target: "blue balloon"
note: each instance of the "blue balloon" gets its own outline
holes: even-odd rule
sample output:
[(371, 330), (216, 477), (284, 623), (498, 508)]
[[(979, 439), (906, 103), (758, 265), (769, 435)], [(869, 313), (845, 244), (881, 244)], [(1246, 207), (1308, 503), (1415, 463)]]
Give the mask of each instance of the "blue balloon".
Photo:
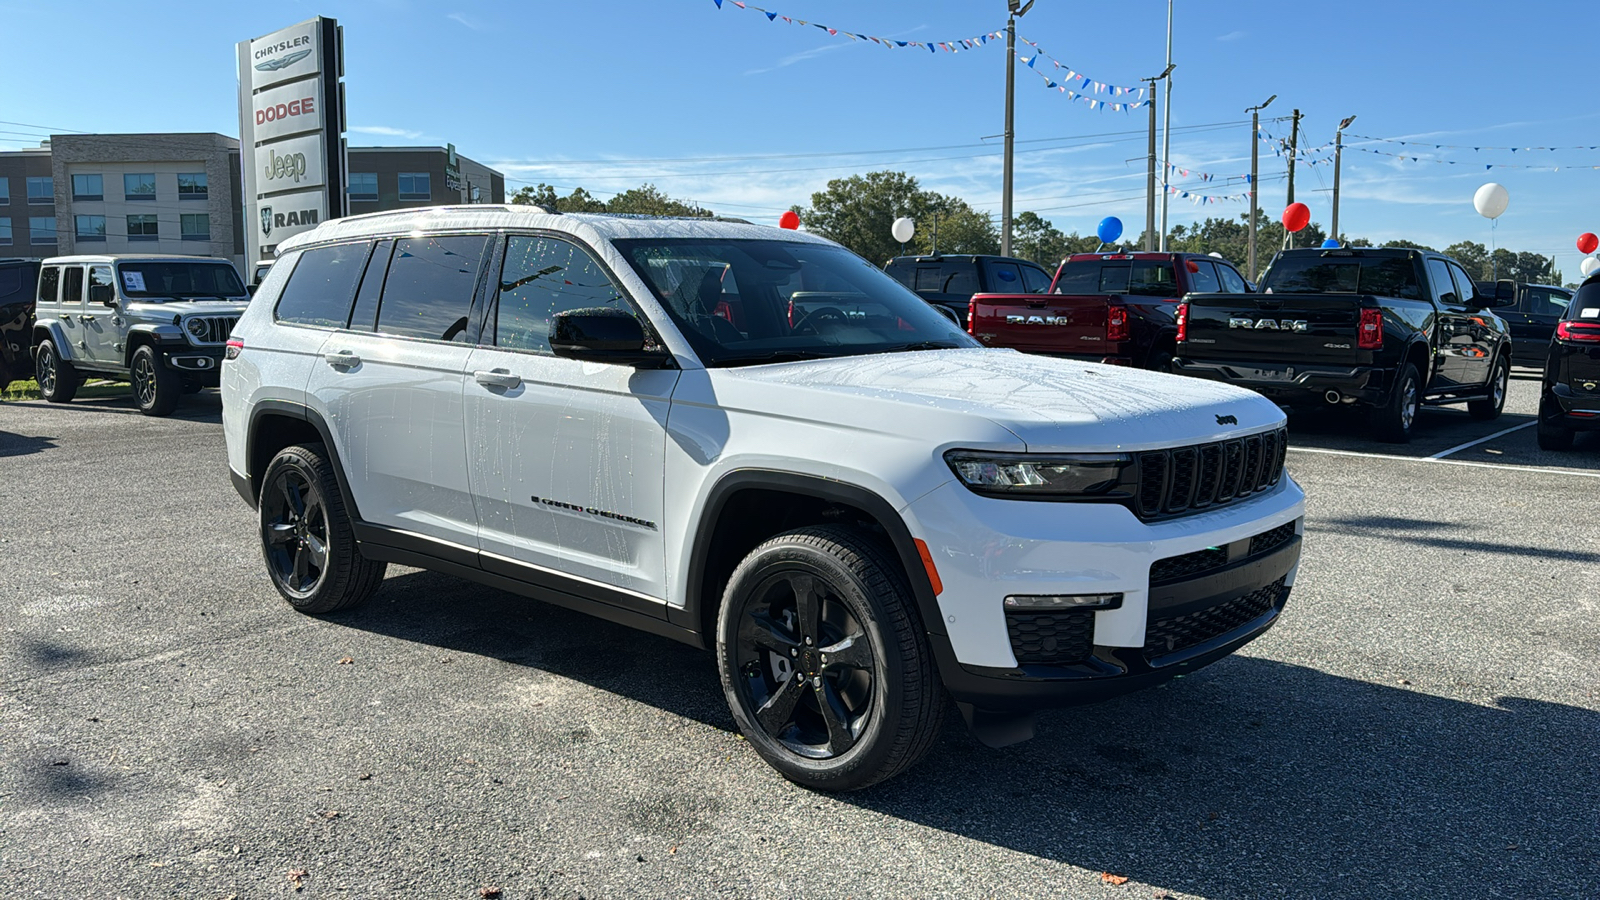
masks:
[(1113, 243), (1119, 239), (1123, 232), (1123, 224), (1117, 217), (1109, 216), (1100, 221), (1097, 228), (1097, 236), (1102, 243), (1108, 244)]
[(1341, 246), (1339, 240), (1332, 238), (1327, 238), (1322, 242), (1321, 247), (1324, 248), (1338, 248)]

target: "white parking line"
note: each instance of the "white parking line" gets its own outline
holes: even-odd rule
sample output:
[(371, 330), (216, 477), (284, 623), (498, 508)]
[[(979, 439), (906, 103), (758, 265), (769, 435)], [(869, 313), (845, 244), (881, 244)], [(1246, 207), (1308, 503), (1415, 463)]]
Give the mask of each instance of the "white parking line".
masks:
[(1472, 447), (1537, 424), (1537, 420), (1511, 427), (1482, 438), (1458, 445), (1433, 455), (1431, 459), (1442, 459), (1462, 450)]
[(1586, 472), (1563, 469), (1529, 467), (1505, 464), (1453, 460), (1434, 457), (1419, 457), (1304, 447), (1288, 447), (1289, 452), (1368, 458), (1412, 462), (1506, 470), (1526, 473), (1562, 475), (1578, 477), (1600, 478), (1600, 472)]

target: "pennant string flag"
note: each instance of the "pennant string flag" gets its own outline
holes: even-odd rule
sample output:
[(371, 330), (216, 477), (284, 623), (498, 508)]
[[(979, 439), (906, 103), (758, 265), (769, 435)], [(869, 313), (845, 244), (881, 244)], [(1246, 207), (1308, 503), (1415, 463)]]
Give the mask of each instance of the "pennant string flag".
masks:
[(718, 9), (725, 9), (727, 5), (763, 14), (770, 23), (781, 20), (789, 24), (804, 26), (813, 26), (833, 36), (841, 36), (853, 41), (868, 41), (890, 49), (924, 49), (932, 53), (947, 52), (956, 53), (963, 49), (975, 49), (985, 45), (989, 41), (1004, 37), (1004, 31), (993, 31), (973, 37), (946, 41), (906, 41), (847, 31), (789, 16), (738, 0), (713, 0)]
[(1600, 150), (1600, 145), (1514, 147), (1481, 145), (1459, 145), (1441, 144), (1425, 141), (1375, 137), (1348, 133), (1348, 137), (1366, 141), (1412, 146), (1422, 148), (1463, 150), (1470, 149), (1474, 151), (1496, 150), (1515, 152), (1582, 150)]

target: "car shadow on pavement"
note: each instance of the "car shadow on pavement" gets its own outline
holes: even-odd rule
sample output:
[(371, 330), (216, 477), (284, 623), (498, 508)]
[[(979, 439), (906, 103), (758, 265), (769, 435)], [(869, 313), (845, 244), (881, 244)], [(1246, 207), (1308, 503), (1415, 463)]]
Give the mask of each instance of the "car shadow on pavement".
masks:
[(29, 455), (51, 449), (57, 446), (57, 439), (52, 437), (34, 436), (23, 435), (8, 431), (0, 430), (0, 458)]
[(1464, 538), (1443, 537), (1439, 532), (1467, 527), (1460, 524), (1387, 516), (1352, 516), (1326, 519), (1317, 522), (1314, 527), (1317, 531), (1417, 544), (1436, 549), (1458, 550), (1470, 553), (1495, 554), (1575, 564), (1600, 564), (1600, 553), (1572, 548), (1545, 547), (1518, 545), (1468, 537)]
[[(1600, 889), (1600, 802), (1600, 712), (1509, 695), (1468, 702), (1434, 695), (1479, 691), (1420, 660), (1413, 671), (1353, 679), (1268, 659), (1235, 655), (1174, 683), (1092, 706), (1044, 712), (1035, 739), (997, 751), (975, 743), (951, 709), (943, 736), (921, 765), (890, 782), (835, 800), (997, 847), (1200, 896), (1594, 896)], [(421, 572), (392, 576), (367, 608), (332, 618), (340, 625), (465, 653), (481, 654), (562, 676), (725, 731), (733, 730), (710, 654), (662, 638), (438, 574)]]
[[(64, 414), (103, 413), (137, 416), (141, 415), (132, 395), (78, 400), (63, 404), (50, 403), (43, 401), (21, 401), (18, 405), (25, 405), (32, 411), (50, 411)], [(220, 423), (222, 407), (220, 391), (208, 391), (183, 397), (174, 412), (165, 418), (191, 421)]]

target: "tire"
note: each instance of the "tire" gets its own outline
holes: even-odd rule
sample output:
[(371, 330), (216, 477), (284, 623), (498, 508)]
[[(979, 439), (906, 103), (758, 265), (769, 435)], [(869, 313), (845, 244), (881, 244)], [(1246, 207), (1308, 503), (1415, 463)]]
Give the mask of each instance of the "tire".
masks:
[(1503, 355), (1495, 364), (1490, 384), (1490, 394), (1484, 398), (1467, 402), (1468, 413), (1475, 419), (1486, 421), (1496, 419), (1501, 415), (1508, 391), (1510, 368), (1510, 360)]
[(1383, 406), (1373, 409), (1371, 413), (1371, 429), (1378, 440), (1393, 443), (1408, 443), (1421, 403), (1421, 384), (1415, 364), (1407, 362), (1401, 368), (1391, 395)]
[(35, 376), (42, 398), (51, 403), (66, 403), (72, 400), (82, 382), (82, 377), (70, 362), (61, 358), (52, 341), (46, 340), (37, 347), (35, 358)]
[(320, 615), (356, 607), (368, 600), (382, 583), (388, 564), (366, 559), (359, 551), (333, 468), (321, 443), (291, 446), (277, 453), (264, 473), (258, 504), (260, 542), (270, 578), (282, 597), (301, 613)]
[(140, 347), (134, 352), (130, 366), (130, 380), (133, 394), (140, 412), (147, 416), (160, 417), (170, 415), (178, 404), (183, 388), (181, 376), (166, 366), (164, 362), (148, 344)]
[(1150, 351), (1146, 361), (1145, 368), (1152, 371), (1172, 374), (1175, 355), (1175, 346), (1168, 344), (1159, 344)]
[(1574, 444), (1575, 432), (1558, 424), (1554, 417), (1560, 414), (1560, 408), (1548, 401), (1543, 401), (1540, 406), (1536, 428), (1538, 446), (1545, 451), (1563, 451), (1570, 450)]
[(899, 774), (925, 756), (939, 732), (948, 705), (910, 588), (897, 562), (880, 544), (854, 529), (815, 525), (778, 535), (757, 547), (735, 569), (724, 594), (718, 618), (716, 648), (723, 689), (736, 723), (754, 749), (787, 779), (813, 789), (832, 791), (858, 790)]

